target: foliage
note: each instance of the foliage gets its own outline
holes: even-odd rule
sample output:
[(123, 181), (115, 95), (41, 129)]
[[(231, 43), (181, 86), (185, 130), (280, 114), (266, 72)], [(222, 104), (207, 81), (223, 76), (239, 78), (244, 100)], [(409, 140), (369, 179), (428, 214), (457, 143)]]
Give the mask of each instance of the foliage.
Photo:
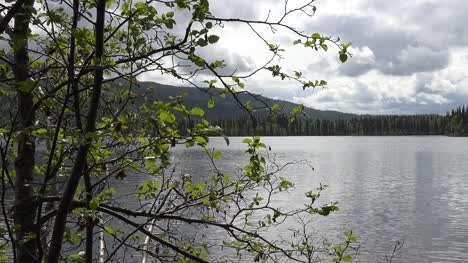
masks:
[[(323, 188), (307, 194), (308, 202), (302, 209), (276, 208), (271, 197), (290, 190), (293, 184), (277, 174), (285, 166), (269, 165), (262, 152), (266, 146), (256, 137), (246, 140), (249, 161), (239, 174), (228, 174), (217, 168), (215, 160), (223, 153), (209, 147), (209, 135), (222, 134), (222, 130), (203, 119), (204, 111), (200, 106), (186, 106), (181, 95), (170, 101), (154, 101), (138, 91), (137, 76), (151, 70), (198, 86), (194, 78), (204, 78), (203, 84), (212, 91), (208, 106), (215, 107), (215, 95), (223, 98), (229, 95), (255, 120), (251, 101), (241, 102), (238, 96), (244, 89), (250, 76), (262, 71), (270, 72), (273, 78), (296, 81), (304, 88), (325, 86), (325, 80), (308, 80), (298, 71), (288, 72), (274, 62), (285, 50), (261, 35), (260, 27), (276, 30), (281, 27), (298, 39), (293, 43), (311, 50), (327, 50), (333, 45), (343, 63), (348, 57), (347, 49), (350, 44), (341, 44), (336, 39), (316, 33), (307, 35), (285, 23), (287, 17), (303, 14), (312, 16), (316, 9), (312, 0), (299, 7), (289, 8), (286, 0), (283, 16), (276, 20), (269, 19), (260, 21), (217, 17), (211, 14), (208, 0), (80, 1), (20, 0), (1, 7), (0, 40), (9, 47), (0, 50), (2, 101), (15, 101), (14, 107), (10, 107), (8, 122), (1, 124), (2, 194), (3, 231), (0, 258), (10, 257), (15, 262), (91, 262), (98, 257), (100, 262), (124, 261), (127, 254), (139, 252), (163, 262), (188, 262), (231, 261), (222, 256), (222, 251), (232, 249), (239, 259), (246, 257), (258, 261), (294, 261), (308, 262), (332, 257), (335, 262), (350, 261), (350, 244), (355, 241), (350, 235), (342, 245), (321, 245), (319, 249), (308, 249), (317, 246), (312, 240), (296, 243), (275, 240), (267, 232), (297, 216), (325, 216), (338, 209), (335, 204), (320, 204), (315, 202)], [(217, 34), (229, 23), (246, 24), (264, 43), (272, 58), (249, 74), (220, 74), (226, 62), (201, 57), (199, 50), (213, 46), (222, 39)], [(203, 150), (211, 159), (212, 172), (207, 176), (178, 174), (171, 156), (171, 148), (183, 146)], [(146, 178), (137, 184), (135, 206), (123, 207), (115, 185), (136, 183), (129, 178)], [(222, 244), (214, 244), (204, 236), (197, 238), (186, 233), (186, 229), (218, 229), (227, 236)], [(99, 248), (109, 241), (108, 253), (94, 253), (96, 233), (100, 236)], [(263, 104), (273, 118), (278, 112), (280, 106)], [(181, 131), (177, 125), (181, 119), (190, 124)], [(127, 83), (117, 88), (109, 84), (117, 80)], [(157, 245), (155, 249), (149, 249), (149, 239)], [(296, 107), (293, 117), (304, 108)], [(316, 252), (323, 256), (308, 257)], [(125, 199), (134, 200), (126, 194)], [(251, 94), (252, 100), (259, 99)]]
[(456, 108), (449, 113), (448, 113), (445, 118), (447, 123), (446, 130), (445, 134), (452, 136), (468, 136), (468, 111), (464, 106)]

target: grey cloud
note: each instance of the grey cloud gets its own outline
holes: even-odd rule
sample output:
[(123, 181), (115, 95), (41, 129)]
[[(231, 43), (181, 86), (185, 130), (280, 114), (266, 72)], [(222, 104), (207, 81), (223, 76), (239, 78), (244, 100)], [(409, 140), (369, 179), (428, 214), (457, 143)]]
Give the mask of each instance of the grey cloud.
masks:
[(445, 96), (449, 101), (449, 103), (445, 105), (442, 105), (446, 108), (444, 112), (446, 112), (455, 108), (461, 105), (466, 105), (468, 100), (468, 94), (452, 93), (449, 94)]
[(359, 76), (366, 73), (374, 68), (373, 67), (373, 66), (369, 64), (356, 64), (350, 63), (345, 66), (339, 68), (339, 72), (342, 74), (353, 77)]
[(341, 73), (350, 76), (358, 76), (366, 73), (374, 68), (375, 62), (375, 54), (368, 46), (364, 47), (352, 48), (353, 58), (349, 60), (349, 62), (339, 66), (339, 70)]
[(329, 66), (331, 66), (327, 60), (319, 60), (318, 62), (311, 64), (308, 65), (307, 68), (310, 72), (329, 72), (333, 69)]
[(419, 104), (404, 102), (391, 102), (382, 106), (382, 113), (389, 114), (403, 114), (407, 115), (414, 114), (440, 114), (444, 112), (444, 107), (441, 105), (423, 104)]
[[(447, 103), (440, 104), (432, 103), (422, 103), (400, 102), (391, 102), (387, 104), (382, 105), (383, 112), (387, 114), (406, 114), (404, 115), (413, 114), (440, 114), (442, 115), (461, 105), (463, 105), (463, 101), (459, 100), (451, 101)], [(464, 97), (465, 103), (467, 98), (468, 97)], [(369, 109), (366, 110), (369, 112)]]
[(334, 110), (352, 113), (365, 114), (396, 114), (400, 115), (417, 114), (443, 114), (463, 104), (455, 102), (440, 104), (426, 102), (422, 103), (416, 103), (407, 101), (393, 100), (388, 100), (384, 101), (373, 100), (369, 101), (353, 102), (344, 102), (337, 100), (331, 100), (327, 102), (323, 101), (320, 103), (321, 109)]
[(394, 0), (392, 1), (363, 1), (362, 5), (377, 13), (384, 13), (388, 15), (392, 15), (403, 26), (417, 26), (418, 28), (413, 37), (429, 45), (441, 48), (468, 44), (468, 29), (465, 25), (466, 15), (468, 12), (468, 2), (465, 0), (457, 0), (437, 1), (418, 1)]
[(418, 93), (423, 92), (427, 93), (431, 93), (433, 92), (431, 88), (430, 87), (430, 83), (431, 83), (433, 79), (433, 74), (423, 73), (422, 74), (418, 74), (416, 77), (415, 92)]
[(358, 103), (364, 103), (366, 102), (378, 100), (378, 94), (374, 91), (370, 89), (369, 88), (367, 85), (361, 83), (357, 85), (359, 86), (359, 87), (357, 92), (355, 93), (354, 98)]
[(229, 18), (234, 18), (234, 17), (246, 19), (256, 19), (258, 15), (258, 8), (255, 8), (255, 5), (261, 2), (263, 2), (266, 0), (254, 0), (256, 1), (248, 0), (238, 0), (234, 1), (230, 0), (216, 0), (214, 1), (210, 1), (210, 7), (211, 11), (214, 16)]
[(234, 65), (236, 70), (240, 71), (241, 72), (246, 72), (251, 71), (254, 69), (255, 65), (252, 58), (250, 57), (244, 57), (235, 53), (233, 53), (232, 55), (231, 53), (230, 60), (232, 61), (232, 65)]
[(349, 60), (349, 62), (339, 66), (339, 70), (342, 74), (350, 76), (358, 76), (366, 73), (374, 68), (375, 64), (375, 56), (372, 51), (368, 47), (356, 50), (357, 53), (354, 54), (353, 58)]
[[(274, 9), (278, 10), (278, 5), (281, 6), (280, 11), (282, 16), (285, 2), (284, 0), (211, 0), (210, 3), (210, 8), (213, 15), (220, 17), (231, 18), (235, 17), (245, 19), (258, 19), (263, 20), (267, 17), (258, 17), (261, 13), (265, 14), (267, 12), (261, 12), (264, 11), (274, 11)], [(303, 0), (301, 1), (295, 0), (288, 2), (288, 8), (291, 9), (303, 4), (308, 1)], [(260, 6), (264, 7), (269, 8), (266, 10), (261, 10)], [(278, 19), (277, 16), (272, 19)], [(272, 18), (270, 15), (270, 19)]]
[(247, 82), (246, 85), (247, 89), (253, 93), (263, 95), (270, 98), (290, 101), (294, 101), (295, 97), (306, 96), (314, 91), (308, 90), (303, 91), (300, 85), (294, 86), (296, 85), (286, 85), (281, 82), (276, 82), (272, 79), (268, 79), (260, 81), (256, 81), (252, 79)]
[[(432, 83), (435, 80), (431, 73), (420, 73), (416, 75), (416, 85), (413, 87), (412, 94), (407, 96), (401, 96), (387, 95), (378, 91), (378, 89), (371, 88), (368, 83), (358, 81), (353, 83), (348, 86), (336, 86), (332, 88), (321, 91), (314, 95), (309, 102), (308, 106), (324, 109), (356, 113), (385, 114), (444, 114), (452, 109), (465, 104), (468, 99), (468, 93), (463, 93), (456, 90), (434, 90)], [(411, 87), (396, 86), (395, 89), (406, 89)]]
[(346, 86), (335, 86), (335, 87), (322, 90), (318, 90), (317, 94), (314, 94), (313, 101), (320, 104), (336, 105), (340, 105), (340, 108), (332, 108), (332, 110), (343, 110), (343, 108), (353, 109), (357, 109), (361, 107), (367, 107), (367, 109), (372, 109), (372, 104), (379, 100), (379, 94), (372, 90), (364, 83), (356, 82), (352, 87)]
[(448, 52), (446, 48), (440, 48), (424, 45), (418, 41), (417, 36), (412, 35), (397, 27), (379, 24), (376, 18), (372, 17), (330, 16), (326, 16), (318, 20), (316, 24), (310, 24), (307, 31), (320, 31), (335, 36), (339, 36), (346, 42), (353, 42), (354, 46), (359, 47), (368, 46), (373, 52), (375, 56), (375, 64), (365, 63), (355, 63), (351, 58), (349, 64), (339, 68), (340, 73), (351, 76), (355, 76), (363, 74), (372, 69), (376, 69), (385, 74), (394, 75), (409, 75), (420, 72), (428, 72), (445, 68), (448, 64)]
[(441, 50), (435, 50), (430, 48), (426, 46), (419, 46), (409, 45), (399, 52), (395, 60), (389, 63), (385, 63), (382, 68), (382, 72), (387, 74), (402, 75), (408, 75), (417, 72), (430, 72), (439, 69), (443, 69), (448, 65), (449, 61), (449, 53), (447, 49)]
[[(456, 48), (468, 46), (468, 28), (465, 23), (468, 12), (468, 1), (462, 0), (432, 1), (382, 0), (359, 0), (361, 6), (356, 8), (357, 15), (328, 15), (320, 10), (320, 1), (317, 2), (319, 10), (312, 22), (303, 28), (306, 33), (318, 32), (333, 36), (340, 36), (344, 42), (353, 42), (353, 47), (359, 49), (348, 62), (336, 68), (338, 61), (335, 54), (327, 54), (335, 61), (331, 64), (327, 58), (307, 67), (308, 71), (331, 75), (336, 72), (354, 78), (347, 78), (347, 87), (337, 87), (333, 85), (333, 79), (329, 78), (330, 90), (323, 93), (318, 89), (310, 92), (314, 95), (305, 93), (300, 89), (289, 88), (285, 89), (281, 82), (274, 83), (264, 79), (246, 83), (248, 90), (271, 97), (299, 101), (304, 97), (310, 98), (311, 107), (349, 112), (379, 114), (407, 114), (430, 113), (443, 114), (468, 101), (468, 92), (462, 88), (463, 77), (458, 75), (453, 80), (438, 71), (447, 67)], [(259, 15), (263, 10), (259, 10), (257, 2), (272, 4), (281, 0), (242, 0), (238, 1), (215, 0), (210, 3), (215, 16), (263, 19)], [(196, 53), (211, 61), (224, 58), (226, 63), (233, 66), (223, 69), (221, 73), (232, 73), (236, 68), (238, 72), (247, 71), (253, 67), (255, 54), (250, 57), (239, 56), (236, 50), (212, 46), (198, 49)], [(369, 72), (372, 80), (374, 74), (382, 77), (381, 82), (389, 81), (402, 84), (392, 86), (393, 92), (385, 92), (386, 85), (370, 81), (369, 78), (356, 78)], [(275, 41), (285, 46), (290, 46), (293, 40), (281, 35)], [(360, 54), (367, 47), (371, 52), (372, 56)], [(400, 76), (401, 78), (388, 77), (384, 75)], [(337, 3), (344, 0), (328, 0)], [(372, 87), (372, 83), (379, 86)]]

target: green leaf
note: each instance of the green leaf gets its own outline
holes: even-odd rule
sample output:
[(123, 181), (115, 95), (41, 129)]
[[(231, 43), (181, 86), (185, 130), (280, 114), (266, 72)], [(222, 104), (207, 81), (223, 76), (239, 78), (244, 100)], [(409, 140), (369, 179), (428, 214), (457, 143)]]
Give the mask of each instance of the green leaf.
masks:
[(139, 9), (144, 9), (146, 6), (147, 5), (143, 2), (137, 2), (135, 5), (136, 8)]
[(215, 159), (219, 159), (221, 156), (221, 152), (218, 150), (214, 150), (213, 153)]
[(198, 107), (196, 107), (192, 109), (191, 112), (192, 115), (203, 116), (204, 116), (205, 113), (204, 110)]
[(2, 93), (6, 95), (10, 95), (14, 93), (4, 88), (0, 87), (0, 93)]
[(195, 139), (200, 145), (204, 145), (208, 143), (207, 139), (203, 137), (199, 136), (197, 136), (196, 138), (195, 136)]
[(223, 183), (229, 183), (230, 179), (230, 176), (228, 175), (224, 175), (223, 178)]
[(299, 105), (293, 109), (294, 114), (295, 113), (299, 112), (303, 112), (304, 110), (304, 105), (301, 104)]
[(223, 61), (216, 60), (218, 61), (214, 61), (216, 62), (214, 63), (216, 67), (222, 67), (224, 65)]
[(33, 131), (33, 135), (38, 135), (43, 134), (48, 132), (47, 129), (43, 128)]
[(205, 65), (205, 61), (201, 58), (197, 56), (193, 56), (191, 59), (195, 64), (196, 65), (200, 67), (204, 67)]
[(297, 41), (296, 39), (293, 43), (293, 45), (296, 45), (301, 43), (301, 41), (299, 38)]
[(199, 46), (203, 47), (208, 45), (208, 44), (204, 39), (200, 39), (196, 42)]
[(218, 42), (219, 38), (219, 36), (215, 35), (210, 35), (208, 38), (208, 42), (211, 44), (213, 44), (217, 42)]
[(328, 51), (328, 46), (325, 44), (321, 44), (321, 46), (324, 51)]
[(341, 259), (345, 262), (351, 262), (352, 260), (352, 256), (351, 255), (347, 255), (345, 256)]
[(345, 63), (347, 61), (348, 57), (348, 55), (344, 53), (340, 53), (340, 54), (339, 58), (342, 63)]
[(251, 139), (247, 138), (242, 141), (244, 143), (250, 143), (253, 141)]
[(113, 228), (109, 226), (105, 226), (104, 229), (104, 230), (110, 234), (115, 234), (116, 232)]
[(201, 200), (205, 205), (209, 206), (210, 204), (209, 198), (205, 197), (206, 198), (202, 198)]
[(126, 11), (128, 11), (128, 4), (126, 3), (124, 3), (121, 8), (121, 10), (125, 12)]
[(313, 33), (311, 37), (314, 38), (321, 38), (320, 34), (318, 33)]
[(99, 205), (99, 204), (98, 200), (94, 199), (92, 199), (89, 203), (89, 208), (93, 210), (95, 210)]
[(17, 83), (18, 86), (20, 91), (27, 92), (31, 92), (35, 86), (36, 82), (35, 82), (32, 80), (29, 79), (25, 81), (21, 81)]
[(176, 118), (175, 118), (174, 114), (173, 114), (170, 112), (166, 111), (162, 111), (159, 116), (159, 119), (163, 122), (173, 123), (174, 122)]
[(208, 108), (210, 108), (210, 109), (215, 107), (215, 102), (213, 98), (211, 98), (208, 102)]
[(116, 1), (114, 0), (106, 0), (105, 6), (107, 7), (105, 8), (108, 8)]
[(352, 44), (352, 42), (350, 42), (346, 44), (343, 44), (344, 49), (345, 48), (349, 48)]

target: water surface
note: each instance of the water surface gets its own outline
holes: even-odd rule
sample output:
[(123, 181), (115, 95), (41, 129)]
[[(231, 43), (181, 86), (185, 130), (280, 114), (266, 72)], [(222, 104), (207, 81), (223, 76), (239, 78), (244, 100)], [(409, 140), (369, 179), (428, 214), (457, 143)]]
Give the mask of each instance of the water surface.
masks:
[[(466, 262), (468, 258), (468, 159), (468, 138), (457, 138), (438, 136), (406, 137), (263, 137), (262, 140), (271, 147), (270, 156), (274, 154), (278, 163), (299, 160), (308, 160), (314, 167), (313, 171), (308, 165), (298, 165), (288, 168), (283, 174), (296, 184), (295, 190), (285, 198), (275, 200), (282, 207), (300, 206), (304, 200), (303, 194), (322, 183), (330, 186), (323, 195), (323, 201), (337, 201), (341, 210), (314, 223), (319, 232), (332, 237), (346, 230), (352, 230), (362, 243), (360, 251), (360, 262), (385, 262), (385, 256), (391, 253), (395, 241), (405, 241), (394, 262)], [(245, 163), (245, 144), (241, 143), (244, 138), (230, 138), (231, 143), (228, 147), (222, 138), (212, 138), (210, 146), (222, 150), (223, 156), (217, 163), (222, 169), (234, 172), (239, 171)], [(206, 170), (206, 156), (197, 149), (186, 149), (182, 146), (174, 149), (174, 160), (181, 172), (195, 173)]]

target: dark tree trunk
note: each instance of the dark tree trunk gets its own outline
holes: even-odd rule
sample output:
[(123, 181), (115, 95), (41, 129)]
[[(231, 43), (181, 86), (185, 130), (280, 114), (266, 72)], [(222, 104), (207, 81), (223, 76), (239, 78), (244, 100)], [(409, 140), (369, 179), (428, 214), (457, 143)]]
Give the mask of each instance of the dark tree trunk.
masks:
[(26, 0), (18, 10), (14, 17), (15, 22), (12, 41), (14, 52), (14, 61), (13, 72), (15, 77), (17, 93), (18, 112), (17, 127), (20, 133), (18, 139), (18, 153), (15, 163), (16, 176), (15, 183), (15, 200), (14, 223), (20, 227), (16, 231), (16, 235), (17, 263), (28, 263), (37, 262), (37, 245), (33, 234), (37, 234), (38, 230), (35, 224), (35, 216), (36, 206), (34, 200), (34, 193), (32, 184), (34, 177), (35, 153), (35, 144), (34, 137), (29, 134), (26, 130), (33, 125), (35, 118), (35, 114), (33, 108), (33, 95), (30, 85), (25, 85), (30, 79), (30, 75), (28, 45), (29, 23), (31, 18), (31, 13), (27, 6), (33, 7), (34, 0)]
[[(86, 143), (79, 148), (72, 171), (70, 178), (67, 183), (65, 190), (57, 211), (47, 263), (58, 263), (60, 257), (66, 221), (78, 184), (86, 166), (86, 161), (89, 148), (92, 142), (91, 139), (87, 139)], [(103, 67), (98, 62), (94, 76), (94, 83), (90, 103), (83, 134), (95, 132), (95, 126), (99, 105), (103, 79)], [(104, 53), (104, 39), (105, 5), (105, 0), (98, 0), (97, 3), (96, 22), (95, 26), (96, 44), (95, 58), (102, 60)]]

